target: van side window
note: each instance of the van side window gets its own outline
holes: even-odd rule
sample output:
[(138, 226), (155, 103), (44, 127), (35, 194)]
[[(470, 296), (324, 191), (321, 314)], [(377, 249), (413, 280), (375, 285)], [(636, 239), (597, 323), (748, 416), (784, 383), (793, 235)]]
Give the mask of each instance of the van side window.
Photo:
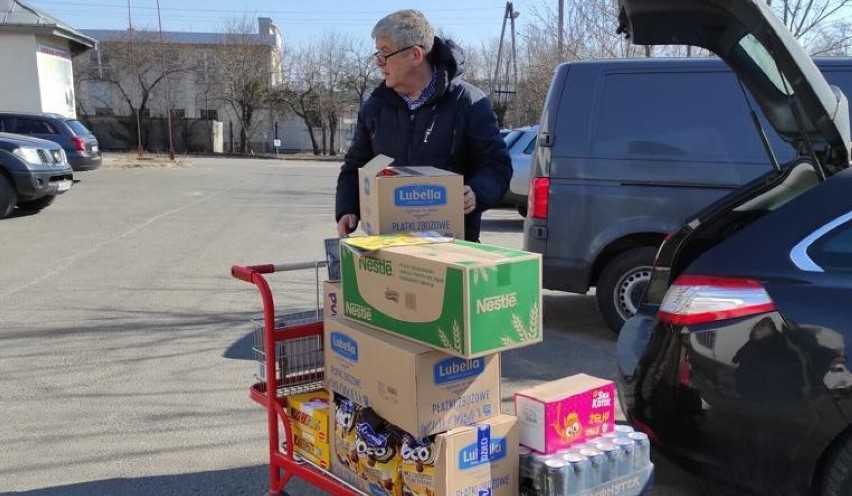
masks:
[(732, 163), (767, 163), (768, 159), (760, 143), (741, 90), (733, 74), (720, 72), (696, 73), (642, 73), (606, 75), (599, 96), (597, 118), (592, 125), (591, 153), (596, 156), (619, 158), (635, 158), (682, 161), (698, 161)]

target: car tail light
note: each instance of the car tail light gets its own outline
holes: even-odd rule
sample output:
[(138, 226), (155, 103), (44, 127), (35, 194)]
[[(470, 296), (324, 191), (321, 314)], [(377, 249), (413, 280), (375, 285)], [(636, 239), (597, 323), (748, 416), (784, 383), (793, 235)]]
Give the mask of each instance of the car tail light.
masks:
[(85, 151), (86, 149), (86, 145), (84, 139), (78, 136), (75, 136), (71, 138), (72, 143), (75, 145), (75, 149), (78, 151)]
[(637, 431), (642, 432), (648, 435), (650, 441), (656, 444), (659, 442), (659, 438), (655, 431), (651, 427), (634, 417), (630, 418), (630, 423), (634, 426)]
[(532, 218), (541, 219), (547, 219), (548, 215), (549, 183), (549, 178), (545, 177), (534, 177), (531, 182), (528, 208), (528, 212)]
[(759, 282), (750, 279), (712, 276), (682, 275), (675, 280), (663, 299), (658, 314), (660, 321), (674, 325), (693, 325), (748, 316), (774, 311), (776, 307), (770, 296)]

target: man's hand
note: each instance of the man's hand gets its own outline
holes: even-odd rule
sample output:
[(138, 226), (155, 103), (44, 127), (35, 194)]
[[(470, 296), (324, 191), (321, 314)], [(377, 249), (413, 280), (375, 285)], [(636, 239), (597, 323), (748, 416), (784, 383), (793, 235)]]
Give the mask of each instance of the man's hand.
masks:
[(337, 225), (338, 237), (342, 238), (347, 236), (357, 228), (359, 220), (358, 216), (354, 214), (346, 214), (341, 217)]
[(476, 207), (476, 196), (472, 189), (466, 184), (463, 189), (463, 198), (464, 214), (467, 214), (473, 211)]

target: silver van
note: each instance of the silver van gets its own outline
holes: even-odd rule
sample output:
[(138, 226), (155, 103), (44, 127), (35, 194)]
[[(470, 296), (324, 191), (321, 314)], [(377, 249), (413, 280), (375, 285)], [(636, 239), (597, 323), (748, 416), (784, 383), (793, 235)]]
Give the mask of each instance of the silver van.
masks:
[[(783, 164), (794, 157), (794, 151), (775, 134), (751, 96), (725, 63), (715, 58), (592, 60), (562, 64), (556, 69), (543, 110), (538, 138), (532, 161), (528, 213), (524, 225), (524, 249), (543, 254), (543, 280), (544, 288), (583, 294), (595, 286), (598, 310), (607, 325), (617, 333), (626, 319), (633, 315), (651, 274), (651, 268), (659, 243), (689, 216), (771, 168), (770, 152)], [(852, 58), (814, 59), (829, 83), (852, 95)], [(766, 133), (768, 147), (762, 145), (761, 131)]]

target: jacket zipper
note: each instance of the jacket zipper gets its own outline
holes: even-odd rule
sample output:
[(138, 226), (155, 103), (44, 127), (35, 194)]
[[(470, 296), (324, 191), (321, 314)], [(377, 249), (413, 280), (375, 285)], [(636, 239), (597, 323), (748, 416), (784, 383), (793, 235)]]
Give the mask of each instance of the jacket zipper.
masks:
[(415, 129), (416, 111), (409, 111), (410, 118), (407, 145), (407, 165), (411, 165), (412, 154), (413, 150)]

